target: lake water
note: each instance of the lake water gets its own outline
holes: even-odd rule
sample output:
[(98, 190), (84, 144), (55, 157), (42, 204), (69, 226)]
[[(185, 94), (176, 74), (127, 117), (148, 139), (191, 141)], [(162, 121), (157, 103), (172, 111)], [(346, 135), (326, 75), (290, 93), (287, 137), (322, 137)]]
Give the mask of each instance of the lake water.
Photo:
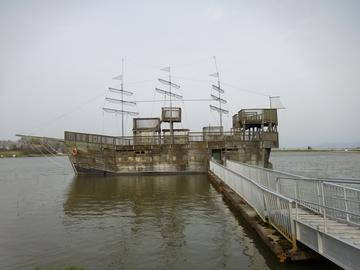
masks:
[(271, 161), (275, 170), (286, 171), (295, 174), (310, 177), (339, 177), (356, 178), (360, 179), (360, 153), (338, 152), (273, 152), (271, 155)]
[[(58, 269), (75, 266), (91, 269), (297, 269), (313, 268), (322, 269), (338, 269), (335, 265), (327, 261), (314, 261), (280, 264), (277, 259), (240, 217), (235, 217), (220, 195), (209, 183), (206, 175), (178, 176), (119, 176), (113, 177), (91, 176), (73, 176), (70, 164), (65, 156), (56, 158), (24, 158), (0, 159), (0, 269), (32, 269), (36, 267)], [(360, 155), (344, 154), (330, 157), (326, 154), (314, 156), (308, 158), (301, 153), (274, 153), (271, 160), (276, 168), (300, 174), (309, 173), (319, 172), (340, 174), (339, 170), (347, 169), (346, 176), (359, 177)], [(306, 160), (314, 167), (309, 171)]]

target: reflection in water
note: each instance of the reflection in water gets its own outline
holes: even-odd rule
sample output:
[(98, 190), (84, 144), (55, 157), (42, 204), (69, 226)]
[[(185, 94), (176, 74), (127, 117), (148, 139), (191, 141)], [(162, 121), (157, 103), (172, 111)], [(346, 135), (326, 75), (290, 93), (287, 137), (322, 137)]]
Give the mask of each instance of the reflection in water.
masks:
[[(211, 186), (205, 175), (180, 176), (114, 176), (110, 177), (88, 176), (79, 176), (70, 185), (64, 205), (64, 225), (71, 231), (77, 232), (87, 230), (92, 231), (91, 239), (96, 234), (108, 239), (101, 243), (103, 250), (116, 251), (109, 259), (112, 266), (127, 268), (176, 269), (189, 269), (195, 267), (206, 269), (300, 269), (309, 264), (287, 265), (280, 265), (276, 258), (261, 241), (255, 233), (240, 220), (240, 224), (222, 201), (222, 197)], [(334, 267), (330, 264), (325, 263), (325, 267)]]
[[(210, 199), (207, 195), (211, 185), (203, 179), (207, 177), (203, 175), (194, 175), (192, 176), (115, 176), (110, 177), (88, 176), (78, 176), (70, 187), (64, 207), (66, 215), (101, 215), (123, 213), (132, 213), (136, 216), (149, 215), (157, 215), (165, 207), (170, 207), (174, 204), (167, 205), (163, 205), (164, 202), (170, 203), (175, 201), (180, 202), (182, 198), (187, 198), (187, 203), (198, 203), (198, 198), (202, 198), (202, 203), (207, 203)], [(153, 207), (149, 207), (149, 203), (154, 204)], [(114, 209), (122, 210), (114, 213)]]
[(237, 219), (224, 202), (221, 195), (212, 188), (205, 175), (171, 176), (115, 176), (111, 177), (87, 176), (72, 177), (70, 164), (67, 159), (57, 159), (57, 163), (62, 162), (63, 166), (59, 167), (47, 159), (41, 158), (0, 160), (0, 269), (32, 269), (37, 266), (47, 269), (61, 269), (74, 265), (89, 269), (256, 269), (303, 269), (307, 267), (322, 269), (334, 269), (334, 265), (324, 262), (317, 262), (289, 264), (279, 264), (275, 257), (241, 218)]
[[(120, 265), (136, 266), (140, 261), (132, 261), (132, 257), (141, 255), (142, 259), (150, 260), (147, 265), (179, 267), (179, 262), (184, 267), (192, 256), (199, 257), (199, 263), (205, 263), (200, 258), (208, 256), (204, 251), (208, 249), (217, 256), (208, 259), (220, 267), (226, 267), (231, 246), (228, 241), (231, 237), (226, 226), (223, 226), (223, 213), (218, 211), (219, 195), (212, 189), (205, 175), (194, 175), (190, 176), (140, 176), (96, 177), (78, 177), (71, 185), (64, 206), (66, 217), (63, 224), (71, 229), (76, 227), (80, 217), (82, 224), (88, 223), (93, 225), (100, 223), (107, 229), (121, 228), (121, 252), (125, 253), (121, 257)], [(111, 221), (116, 219), (116, 225)]]

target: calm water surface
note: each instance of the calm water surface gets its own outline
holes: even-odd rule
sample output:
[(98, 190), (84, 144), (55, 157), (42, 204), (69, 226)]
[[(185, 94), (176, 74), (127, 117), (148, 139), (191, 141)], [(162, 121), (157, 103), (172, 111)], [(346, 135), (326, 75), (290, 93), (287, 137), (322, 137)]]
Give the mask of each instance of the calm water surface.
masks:
[(360, 178), (360, 153), (338, 152), (271, 152), (271, 159), (274, 169), (288, 172), (309, 177), (337, 177)]
[[(233, 214), (222, 198), (208, 182), (206, 175), (182, 176), (103, 177), (85, 176), (74, 177), (67, 158), (24, 158), (0, 159), (0, 269), (32, 269), (37, 266), (46, 268), (59, 269), (70, 266), (77, 266), (89, 269), (303, 269), (307, 268), (328, 269), (338, 269), (334, 265), (326, 261), (320, 261), (280, 264), (275, 257), (244, 222)], [(277, 153), (272, 160), (277, 168), (283, 169), (280, 164), (292, 160)], [(358, 172), (358, 167), (353, 170)]]

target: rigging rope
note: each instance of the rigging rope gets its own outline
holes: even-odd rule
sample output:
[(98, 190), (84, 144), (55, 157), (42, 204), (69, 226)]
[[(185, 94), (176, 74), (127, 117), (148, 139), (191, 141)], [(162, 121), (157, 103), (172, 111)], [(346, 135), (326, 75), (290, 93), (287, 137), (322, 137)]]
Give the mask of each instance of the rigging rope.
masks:
[[(52, 158), (49, 158), (46, 153), (43, 152), (40, 148), (36, 149), (32, 144), (29, 144), (29, 145), (35, 153), (36, 152), (39, 151), (44, 157), (52, 163), (61, 168), (65, 169), (66, 168), (62, 165), (64, 164), (61, 164), (56, 161)], [(45, 149), (46, 151), (46, 148)]]
[(97, 95), (95, 96), (83, 103), (73, 109), (58, 116), (39, 125), (33, 127), (25, 131), (24, 131), (20, 133), (26, 134), (26, 133), (30, 134), (30, 132), (35, 132), (33, 131), (37, 130), (42, 127), (52, 124), (57, 121), (70, 114), (76, 111), (77, 111), (86, 105), (94, 101), (100, 97), (103, 97), (103, 94), (99, 95)]

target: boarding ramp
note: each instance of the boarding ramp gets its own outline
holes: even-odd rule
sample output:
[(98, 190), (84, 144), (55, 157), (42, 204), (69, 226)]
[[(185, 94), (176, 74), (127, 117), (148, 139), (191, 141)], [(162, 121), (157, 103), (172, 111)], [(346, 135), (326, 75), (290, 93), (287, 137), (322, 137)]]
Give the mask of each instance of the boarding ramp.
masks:
[(322, 179), (309, 178), (249, 165), (227, 160), (224, 166), (211, 159), (210, 164), (210, 170), (251, 205), (263, 220), (269, 223), (296, 247), (297, 240), (345, 269), (360, 269), (360, 195), (359, 182), (355, 179), (336, 179), (332, 178)]

